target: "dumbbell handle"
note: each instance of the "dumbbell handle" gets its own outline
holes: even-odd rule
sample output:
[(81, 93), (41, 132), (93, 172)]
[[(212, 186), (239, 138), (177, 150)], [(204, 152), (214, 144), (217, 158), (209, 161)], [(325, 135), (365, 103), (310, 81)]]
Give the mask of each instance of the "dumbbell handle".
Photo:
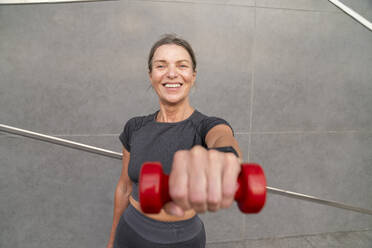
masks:
[[(169, 176), (164, 174), (160, 163), (154, 162), (146, 163), (142, 166), (140, 174), (140, 202), (143, 212), (148, 213), (159, 213), (164, 204), (171, 201), (168, 184)], [(241, 211), (245, 213), (257, 213), (263, 208), (266, 198), (266, 180), (262, 168), (257, 164), (242, 164), (241, 172), (238, 177), (238, 188), (234, 197)]]

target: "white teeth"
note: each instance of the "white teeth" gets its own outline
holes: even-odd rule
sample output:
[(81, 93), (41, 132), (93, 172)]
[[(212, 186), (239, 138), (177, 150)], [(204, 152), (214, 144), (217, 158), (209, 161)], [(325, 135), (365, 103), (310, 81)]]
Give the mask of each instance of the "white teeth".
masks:
[(165, 87), (170, 88), (176, 88), (181, 86), (181, 84), (165, 84)]

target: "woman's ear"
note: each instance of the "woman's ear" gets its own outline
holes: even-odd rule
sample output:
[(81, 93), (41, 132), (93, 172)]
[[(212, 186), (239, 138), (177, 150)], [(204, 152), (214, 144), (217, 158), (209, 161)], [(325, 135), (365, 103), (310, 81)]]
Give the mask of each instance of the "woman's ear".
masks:
[(194, 71), (193, 72), (193, 81), (192, 86), (194, 86), (196, 79), (196, 74), (197, 74), (196, 70)]

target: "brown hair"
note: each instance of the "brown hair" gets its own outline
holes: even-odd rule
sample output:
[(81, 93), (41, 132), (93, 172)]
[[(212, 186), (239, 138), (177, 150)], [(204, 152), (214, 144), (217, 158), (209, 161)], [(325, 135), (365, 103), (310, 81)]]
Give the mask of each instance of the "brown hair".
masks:
[(194, 73), (196, 70), (196, 60), (193, 49), (192, 48), (190, 44), (185, 40), (179, 37), (175, 34), (164, 34), (161, 39), (156, 42), (155, 42), (150, 51), (148, 59), (148, 66), (149, 72), (152, 72), (152, 60), (155, 52), (157, 48), (163, 45), (170, 44), (174, 44), (180, 46), (181, 46), (186, 49), (190, 56), (192, 61), (192, 66)]

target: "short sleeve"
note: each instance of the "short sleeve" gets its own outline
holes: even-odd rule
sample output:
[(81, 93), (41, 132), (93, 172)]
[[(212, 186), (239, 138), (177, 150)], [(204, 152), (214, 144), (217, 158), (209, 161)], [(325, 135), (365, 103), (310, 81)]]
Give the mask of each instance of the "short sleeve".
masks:
[(200, 133), (203, 140), (204, 142), (205, 140), (205, 138), (210, 129), (211, 129), (216, 126), (222, 124), (224, 124), (230, 127), (232, 131), (232, 132), (234, 136), (234, 131), (230, 124), (225, 120), (221, 118), (215, 117), (208, 117), (203, 120), (201, 124), (201, 131)]
[(127, 150), (129, 152), (130, 152), (131, 144), (131, 138), (132, 134), (135, 129), (135, 126), (136, 122), (135, 118), (132, 118), (125, 124), (124, 128), (119, 137), (120, 140), (123, 145)]

